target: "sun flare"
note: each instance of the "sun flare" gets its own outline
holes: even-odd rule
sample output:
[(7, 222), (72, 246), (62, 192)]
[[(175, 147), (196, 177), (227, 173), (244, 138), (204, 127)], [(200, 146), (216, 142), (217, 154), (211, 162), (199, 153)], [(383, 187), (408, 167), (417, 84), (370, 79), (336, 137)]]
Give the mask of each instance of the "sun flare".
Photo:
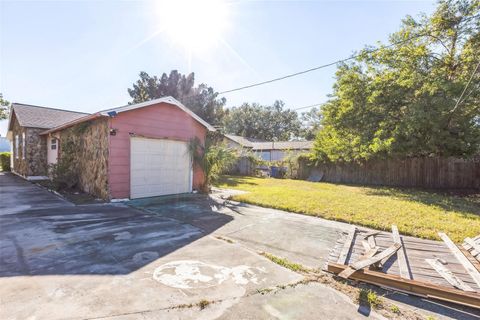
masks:
[(162, 0), (158, 2), (157, 9), (161, 29), (167, 34), (172, 41), (192, 51), (211, 49), (222, 37), (228, 25), (228, 7), (226, 1), (222, 0)]

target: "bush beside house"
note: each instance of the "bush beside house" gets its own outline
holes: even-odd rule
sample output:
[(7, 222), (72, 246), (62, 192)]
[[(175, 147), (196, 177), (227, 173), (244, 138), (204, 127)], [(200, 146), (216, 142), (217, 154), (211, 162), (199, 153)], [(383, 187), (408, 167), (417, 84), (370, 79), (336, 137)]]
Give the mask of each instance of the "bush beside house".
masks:
[(11, 152), (0, 152), (0, 167), (1, 171), (10, 171), (11, 169), (10, 164)]

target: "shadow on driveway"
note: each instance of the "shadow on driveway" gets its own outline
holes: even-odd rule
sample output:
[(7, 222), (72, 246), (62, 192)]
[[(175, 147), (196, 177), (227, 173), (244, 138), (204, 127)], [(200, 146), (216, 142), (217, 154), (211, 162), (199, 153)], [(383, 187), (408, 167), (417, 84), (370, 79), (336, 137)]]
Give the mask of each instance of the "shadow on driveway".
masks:
[[(167, 217), (134, 209), (123, 205), (98, 205), (80, 206), (64, 205), (60, 201), (59, 206), (41, 209), (10, 208), (13, 213), (0, 215), (0, 277), (7, 277), (25, 275), (47, 275), (92, 274), (106, 275), (127, 274), (208, 234), (232, 220), (230, 216), (212, 211), (209, 201), (202, 201), (201, 209), (196, 201), (190, 210), (186, 208), (189, 213), (209, 217), (204, 228), (188, 224), (175, 219), (174, 205), (189, 206), (189, 199), (162, 199), (168, 203), (165, 208), (172, 208), (171, 217)], [(24, 205), (29, 208), (35, 208), (35, 198), (28, 203), (23, 199)], [(21, 194), (21, 185), (27, 182), (22, 181), (13, 185)], [(2, 198), (6, 191), (2, 188)]]

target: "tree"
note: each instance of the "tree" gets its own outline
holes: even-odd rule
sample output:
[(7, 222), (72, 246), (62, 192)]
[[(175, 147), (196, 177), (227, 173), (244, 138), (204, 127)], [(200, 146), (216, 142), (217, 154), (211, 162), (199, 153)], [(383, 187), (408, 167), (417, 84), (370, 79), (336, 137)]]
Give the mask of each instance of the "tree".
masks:
[(478, 1), (440, 1), (436, 10), (430, 17), (423, 15), (417, 20), (409, 16), (404, 19), (400, 30), (390, 36), (390, 45), (404, 40), (402, 44), (382, 47), (376, 52), (367, 47), (354, 62), (340, 65), (337, 71), (333, 96), (322, 108), (322, 130), (318, 133), (315, 144), (315, 156), (321, 160), (355, 160), (389, 156), (469, 156), (479, 151), (480, 139), (480, 72), (476, 72), (461, 101), (458, 100), (475, 70), (480, 58), (480, 22), (479, 15), (480, 5)]
[(310, 111), (302, 113), (300, 118), (302, 122), (302, 127), (300, 132), (300, 136), (306, 140), (313, 140), (321, 128), (321, 124), (322, 114), (319, 108), (312, 108)]
[(288, 140), (299, 135), (301, 123), (296, 112), (288, 109), (284, 110), (284, 103), (278, 100), (271, 106), (265, 106), (255, 103), (245, 103), (240, 106), (229, 109), (224, 121), (225, 132), (231, 134), (263, 140), (273, 141)]
[(196, 87), (194, 85), (194, 72), (184, 76), (176, 70), (172, 70), (169, 75), (163, 73), (161, 77), (151, 76), (147, 73), (143, 71), (139, 73), (140, 79), (133, 84), (133, 87), (128, 89), (128, 93), (132, 98), (131, 104), (138, 103), (167, 96), (171, 96), (178, 100), (204, 120), (213, 125), (221, 123), (224, 115), (224, 106), (226, 102), (225, 98), (218, 98), (218, 93), (211, 87), (205, 84), (201, 84)]
[(0, 95), (0, 120), (7, 119), (8, 117), (10, 102), (9, 102), (3, 98), (3, 94), (1, 92)]
[(204, 145), (202, 145), (201, 141), (196, 137), (190, 140), (188, 146), (188, 150), (191, 158), (194, 165), (202, 169), (204, 176), (204, 183), (201, 187), (201, 191), (207, 193), (210, 191), (210, 186), (219, 179), (220, 175), (223, 173), (233, 165), (237, 159), (237, 155), (235, 150), (227, 148), (225, 144), (221, 143), (221, 137), (208, 135)]

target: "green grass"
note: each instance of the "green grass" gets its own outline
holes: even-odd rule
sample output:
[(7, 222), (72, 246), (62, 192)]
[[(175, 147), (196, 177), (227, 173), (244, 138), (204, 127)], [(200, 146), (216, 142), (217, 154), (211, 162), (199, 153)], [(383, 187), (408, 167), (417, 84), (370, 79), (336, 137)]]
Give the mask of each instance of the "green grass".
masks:
[(359, 293), (358, 302), (367, 304), (376, 309), (378, 309), (383, 305), (382, 301), (374, 291), (365, 289), (361, 289)]
[(480, 231), (480, 195), (456, 196), (419, 190), (368, 186), (370, 187), (334, 184), (330, 183), (319, 183), (297, 180), (229, 176), (225, 176), (216, 185), (220, 187), (248, 191), (248, 193), (234, 196), (233, 200), (340, 221), (351, 223), (377, 229), (391, 231), (391, 224), (396, 224), (401, 234), (439, 240), (437, 232), (445, 232), (453, 241), (460, 242), (466, 237), (476, 236)]
[(299, 264), (291, 262), (287, 259), (285, 258), (281, 258), (265, 252), (261, 253), (261, 255), (262, 255), (273, 262), (283, 267), (291, 270), (295, 272), (305, 272), (305, 273), (310, 271), (309, 269)]

